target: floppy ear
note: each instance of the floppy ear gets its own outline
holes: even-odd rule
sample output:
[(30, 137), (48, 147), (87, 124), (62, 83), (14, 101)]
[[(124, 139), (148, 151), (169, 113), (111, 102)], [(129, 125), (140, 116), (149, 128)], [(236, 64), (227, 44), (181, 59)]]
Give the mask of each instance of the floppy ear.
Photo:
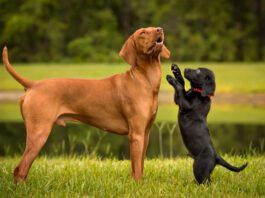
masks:
[(160, 54), (162, 57), (168, 59), (170, 56), (170, 52), (166, 47), (164, 44), (162, 47), (162, 50)]
[(208, 82), (205, 82), (202, 87), (202, 92), (201, 94), (203, 97), (208, 96), (213, 96), (215, 91), (216, 85), (215, 86), (215, 82), (216, 81), (212, 80)]
[(124, 44), (122, 48), (119, 53), (119, 56), (123, 58), (126, 62), (132, 66), (135, 66), (136, 62), (136, 56), (137, 56), (136, 52), (136, 48), (133, 38), (133, 36), (130, 36)]

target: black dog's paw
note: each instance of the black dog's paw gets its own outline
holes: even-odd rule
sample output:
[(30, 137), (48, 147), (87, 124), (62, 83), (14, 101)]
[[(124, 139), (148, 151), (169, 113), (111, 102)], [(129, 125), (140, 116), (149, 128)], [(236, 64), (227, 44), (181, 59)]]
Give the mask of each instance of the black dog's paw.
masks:
[(177, 85), (176, 84), (176, 80), (174, 79), (175, 78), (170, 75), (167, 75), (166, 78), (169, 84), (171, 84), (173, 86)]
[(172, 64), (171, 66), (171, 70), (175, 76), (177, 75), (181, 75), (181, 71), (177, 65), (176, 64)]
[(172, 72), (174, 75), (177, 81), (178, 81), (184, 88), (185, 84), (183, 77), (182, 77), (180, 68), (175, 64), (172, 64), (171, 67)]

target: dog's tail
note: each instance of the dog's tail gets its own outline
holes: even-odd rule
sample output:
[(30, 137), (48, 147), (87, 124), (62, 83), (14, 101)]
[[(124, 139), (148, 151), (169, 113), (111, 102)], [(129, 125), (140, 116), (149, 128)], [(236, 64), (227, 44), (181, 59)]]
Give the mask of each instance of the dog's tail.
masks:
[(9, 73), (13, 76), (13, 78), (26, 88), (26, 89), (32, 87), (34, 83), (34, 82), (23, 77), (14, 70), (14, 69), (9, 62), (8, 55), (7, 47), (4, 47), (3, 50), (3, 62), (5, 66), (5, 67)]
[(216, 160), (217, 164), (218, 164), (230, 170), (235, 172), (239, 172), (245, 169), (248, 164), (249, 163), (246, 163), (243, 165), (239, 167), (236, 167), (231, 165), (222, 158), (223, 157), (218, 156)]

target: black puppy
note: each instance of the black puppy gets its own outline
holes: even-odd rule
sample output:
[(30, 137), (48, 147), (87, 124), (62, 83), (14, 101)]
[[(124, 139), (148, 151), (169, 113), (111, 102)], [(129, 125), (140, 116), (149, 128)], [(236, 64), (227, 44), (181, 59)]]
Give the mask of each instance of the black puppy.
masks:
[(175, 91), (174, 101), (179, 106), (178, 121), (181, 133), (184, 143), (188, 150), (191, 157), (194, 158), (193, 170), (195, 177), (199, 184), (210, 181), (210, 175), (216, 165), (221, 165), (232, 171), (237, 172), (242, 171), (247, 165), (247, 163), (240, 167), (235, 167), (231, 165), (218, 155), (212, 144), (207, 123), (207, 117), (211, 104), (211, 99), (210, 97), (214, 95), (215, 87), (215, 80), (214, 73), (210, 70), (205, 68), (191, 69), (185, 69), (184, 74), (185, 78), (189, 80), (192, 88), (186, 92), (185, 90), (184, 81), (180, 70), (177, 65), (172, 64), (171, 68), (175, 78), (167, 74), (167, 81), (174, 87)]

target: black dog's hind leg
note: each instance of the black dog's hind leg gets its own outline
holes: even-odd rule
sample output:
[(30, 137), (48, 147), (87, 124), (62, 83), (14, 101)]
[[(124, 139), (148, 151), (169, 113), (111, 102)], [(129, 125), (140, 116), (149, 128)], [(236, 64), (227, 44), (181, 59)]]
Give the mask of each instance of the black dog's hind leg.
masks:
[(198, 183), (201, 184), (207, 182), (211, 182), (210, 177), (211, 173), (213, 170), (216, 164), (215, 161), (216, 158), (215, 153), (211, 147), (205, 147), (198, 156), (197, 155), (194, 161), (193, 168), (194, 175)]

